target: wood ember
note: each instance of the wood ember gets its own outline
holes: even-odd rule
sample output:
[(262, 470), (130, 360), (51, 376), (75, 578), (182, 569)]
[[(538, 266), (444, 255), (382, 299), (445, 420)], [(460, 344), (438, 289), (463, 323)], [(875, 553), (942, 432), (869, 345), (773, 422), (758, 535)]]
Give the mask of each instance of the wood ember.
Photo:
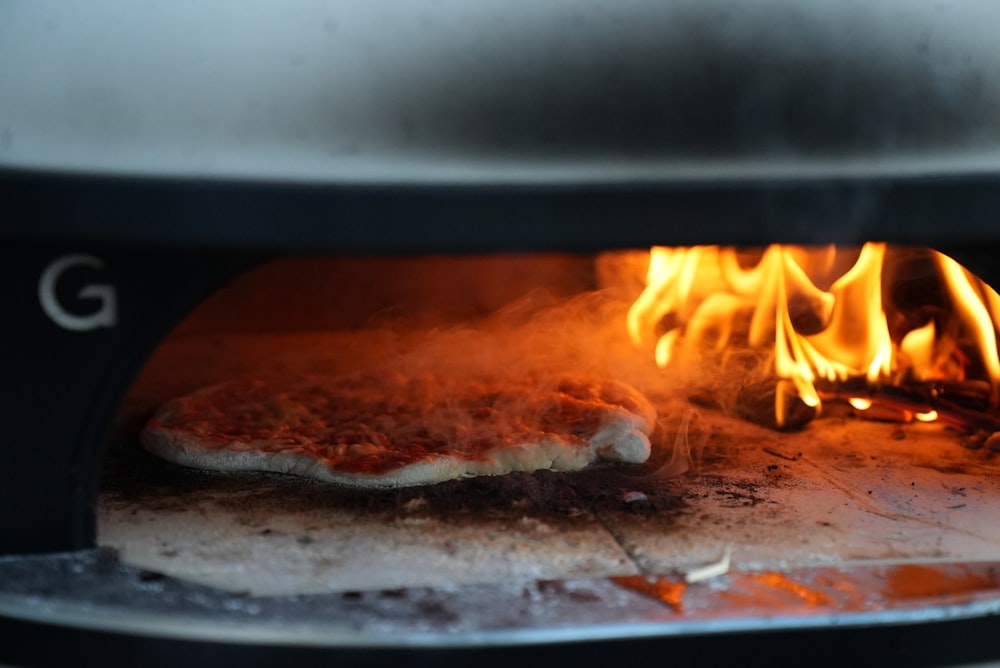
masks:
[(853, 407), (853, 413), (854, 417), (863, 419), (887, 422), (906, 423), (912, 422), (914, 418), (914, 413), (910, 410), (902, 409), (895, 406), (873, 402), (869, 408), (862, 410)]
[[(856, 417), (870, 420), (903, 423), (912, 422), (918, 415), (936, 412), (936, 421), (965, 435), (983, 434), (974, 447), (982, 447), (987, 439), (997, 436), (987, 447), (1000, 451), (1000, 409), (991, 405), (991, 387), (984, 381), (973, 380), (969, 381), (913, 383), (905, 386), (887, 385), (872, 387), (862, 378), (837, 383), (817, 382), (819, 397), (827, 404), (837, 403), (847, 406), (850, 400), (860, 398), (870, 400), (872, 404), (866, 409), (851, 408)], [(793, 396), (786, 396), (785, 423), (779, 426), (776, 416), (775, 401), (778, 391), (786, 391), (780, 379), (770, 378), (745, 385), (738, 390), (733, 407), (734, 415), (758, 425), (782, 431), (798, 430), (818, 416), (819, 412)], [(723, 401), (706, 399), (707, 393), (703, 392), (696, 396), (699, 403), (721, 405)]]
[(858, 412), (859, 417), (892, 421), (910, 422), (916, 414), (935, 411), (937, 415), (936, 421), (963, 433), (972, 434), (982, 430), (992, 434), (1000, 431), (1000, 411), (989, 405), (990, 390), (988, 384), (976, 381), (957, 383), (921, 383), (904, 386), (882, 386), (862, 392), (854, 391), (844, 385), (831, 385), (820, 388), (820, 396), (825, 401), (846, 401), (851, 398), (860, 396), (872, 400), (871, 408)]

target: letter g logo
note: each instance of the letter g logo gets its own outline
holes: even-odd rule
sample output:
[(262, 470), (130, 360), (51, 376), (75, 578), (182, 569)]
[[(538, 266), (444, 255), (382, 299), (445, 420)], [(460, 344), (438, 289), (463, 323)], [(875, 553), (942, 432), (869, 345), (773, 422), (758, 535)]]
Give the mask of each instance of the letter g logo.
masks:
[(111, 328), (117, 324), (117, 296), (114, 287), (109, 284), (88, 284), (82, 287), (76, 297), (82, 300), (99, 300), (99, 309), (88, 315), (77, 315), (70, 313), (59, 303), (56, 293), (56, 285), (62, 275), (69, 269), (80, 266), (101, 270), (104, 265), (100, 259), (90, 255), (77, 254), (60, 257), (49, 264), (42, 273), (38, 286), (38, 297), (43, 310), (56, 324), (65, 329), (75, 331), (89, 331), (100, 327)]

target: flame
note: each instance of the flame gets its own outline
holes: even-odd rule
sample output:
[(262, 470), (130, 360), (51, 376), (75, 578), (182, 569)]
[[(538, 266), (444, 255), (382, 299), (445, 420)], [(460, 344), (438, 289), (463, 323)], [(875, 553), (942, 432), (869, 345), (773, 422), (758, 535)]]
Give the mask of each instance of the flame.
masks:
[[(853, 389), (842, 396), (860, 412), (872, 407), (871, 395), (879, 385), (964, 379), (969, 351), (960, 350), (955, 331), (962, 332), (989, 381), (993, 406), (997, 404), (1000, 372), (995, 321), (1000, 312), (1000, 296), (948, 256), (928, 250), (951, 306), (947, 322), (935, 322), (935, 317), (893, 314), (894, 330), (883, 299), (886, 292), (884, 270), (890, 250), (885, 243), (865, 243), (845, 272), (845, 260), (853, 256), (835, 247), (809, 248), (779, 245), (768, 246), (751, 267), (735, 248), (712, 246), (651, 248), (645, 289), (629, 311), (626, 325), (634, 343), (652, 350), (657, 364), (664, 368), (678, 359), (702, 361), (740, 346), (767, 351), (776, 385), (775, 416), (778, 425), (784, 425), (790, 399), (818, 409), (822, 406), (820, 387), (844, 387), (848, 382)], [(917, 413), (917, 420), (936, 420), (935, 412)]]
[(997, 405), (998, 393), (998, 382), (1000, 382), (1000, 362), (998, 358), (996, 332), (993, 319), (984, 300), (984, 290), (991, 294), (985, 299), (995, 305), (1000, 298), (995, 292), (985, 286), (956, 262), (942, 254), (938, 254), (937, 258), (954, 302), (957, 314), (973, 333), (981, 359), (985, 366), (991, 386), (991, 404)]

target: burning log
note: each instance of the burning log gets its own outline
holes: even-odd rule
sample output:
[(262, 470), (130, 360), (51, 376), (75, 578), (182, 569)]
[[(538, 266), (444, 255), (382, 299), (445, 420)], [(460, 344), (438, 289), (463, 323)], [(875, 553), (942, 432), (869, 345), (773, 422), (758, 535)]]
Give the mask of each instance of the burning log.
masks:
[(738, 390), (733, 411), (740, 417), (756, 424), (777, 430), (794, 431), (802, 428), (818, 415), (817, 408), (806, 405), (789, 387), (787, 382), (776, 379), (768, 379), (743, 386)]
[[(886, 385), (859, 391), (846, 384), (819, 388), (820, 397), (825, 401), (840, 401), (848, 403), (855, 407), (856, 414), (865, 418), (907, 422), (914, 420), (939, 422), (964, 434), (974, 434), (978, 432), (995, 433), (1000, 431), (1000, 411), (990, 407), (990, 388), (988, 383), (977, 381), (918, 383), (905, 386)], [(893, 414), (898, 415), (900, 419), (896, 420), (886, 417)], [(859, 400), (869, 405), (865, 407), (858, 406)]]
[[(817, 383), (818, 395), (824, 403), (837, 403), (851, 406), (855, 415), (860, 418), (879, 421), (908, 423), (914, 421), (938, 422), (965, 435), (980, 435), (975, 447), (980, 447), (994, 435), (995, 449), (1000, 450), (1000, 411), (990, 406), (991, 387), (984, 381), (924, 382), (902, 386), (890, 385), (869, 386), (864, 378), (837, 383), (825, 382)], [(794, 431), (802, 428), (821, 414), (820, 410), (804, 403), (787, 381), (772, 377), (741, 386), (731, 407), (737, 416), (758, 425), (781, 431)], [(703, 393), (691, 398), (701, 403), (708, 403)], [(724, 402), (712, 401), (711, 405), (720, 409)]]
[[(658, 366), (723, 362), (732, 349), (769, 354), (770, 376), (714, 400), (754, 423), (781, 430), (799, 429), (819, 414), (823, 401), (847, 402), (860, 417), (900, 422), (936, 420), (963, 433), (1000, 433), (1000, 357), (996, 319), (1000, 317), (1000, 295), (952, 259), (935, 251), (887, 247), (885, 243), (869, 243), (839, 260), (838, 249), (771, 245), (749, 263), (733, 249), (710, 246), (683, 248), (655, 247), (651, 252), (645, 289), (630, 309), (627, 322), (633, 341), (652, 350)], [(916, 261), (921, 268), (916, 294), (898, 289)], [(985, 380), (965, 381), (967, 375)]]

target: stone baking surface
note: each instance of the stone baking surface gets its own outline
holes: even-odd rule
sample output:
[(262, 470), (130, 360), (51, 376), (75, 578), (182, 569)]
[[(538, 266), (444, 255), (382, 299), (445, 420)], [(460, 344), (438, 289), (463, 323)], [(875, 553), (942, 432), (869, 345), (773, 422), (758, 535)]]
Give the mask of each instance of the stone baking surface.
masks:
[[(819, 565), (994, 560), (1000, 558), (1000, 527), (994, 509), (1000, 501), (1000, 458), (988, 449), (968, 450), (958, 435), (933, 424), (873, 422), (846, 416), (820, 418), (796, 433), (778, 433), (688, 402), (684, 397), (659, 398), (660, 424), (654, 436), (654, 457), (645, 467), (594, 470), (573, 474), (543, 472), (454, 481), (429, 487), (397, 490), (352, 490), (278, 475), (210, 473), (188, 470), (159, 461), (134, 446), (134, 432), (158, 400), (196, 388), (194, 379), (179, 372), (141, 378), (123, 410), (108, 458), (98, 512), (100, 545), (117, 549), (124, 563), (228, 590), (259, 595), (367, 590), (430, 585), (493, 583), (526, 578), (553, 579), (682, 571), (715, 562), (729, 549), (734, 568), (767, 570)], [(199, 370), (198, 382), (213, 381), (211, 369), (237, 365), (245, 352), (231, 339), (224, 346), (205, 341), (178, 345), (151, 363)], [(297, 365), (287, 357), (271, 364), (277, 373)], [(321, 371), (341, 372), (333, 358), (318, 362)], [(305, 338), (296, 348), (306, 360), (312, 346)]]
[(476, 479), (394, 491), (354, 490), (285, 476), (262, 474), (216, 474), (191, 471), (156, 461), (130, 465), (132, 471), (144, 467), (165, 469), (150, 475), (140, 490), (128, 483), (106, 490), (100, 500), (99, 544), (118, 548), (124, 562), (202, 583), (255, 594), (284, 594), (499, 582), (514, 579), (578, 577), (599, 574), (633, 574), (638, 572), (627, 555), (560, 475), (547, 472)]

